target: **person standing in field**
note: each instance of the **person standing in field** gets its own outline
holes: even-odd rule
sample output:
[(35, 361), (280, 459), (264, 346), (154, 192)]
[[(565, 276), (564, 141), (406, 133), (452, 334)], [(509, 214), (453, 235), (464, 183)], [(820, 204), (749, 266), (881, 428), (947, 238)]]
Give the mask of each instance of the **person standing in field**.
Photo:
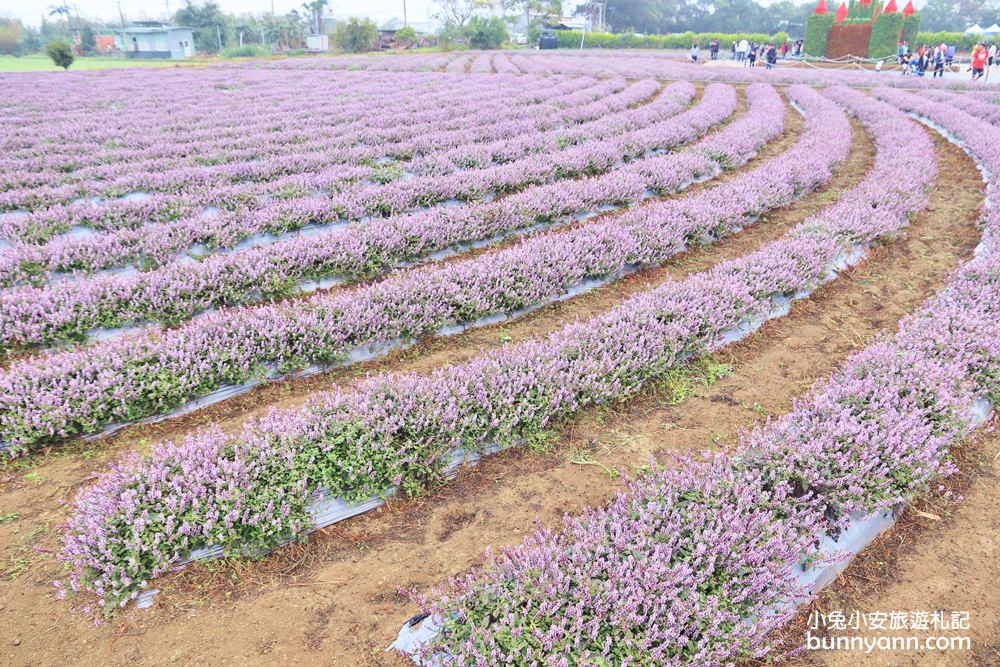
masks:
[(755, 63), (757, 56), (757, 47), (756, 43), (751, 43), (749, 49), (747, 57), (747, 66), (751, 68), (755, 67)]
[(938, 45), (934, 50), (933, 56), (934, 70), (932, 78), (943, 78), (944, 70), (945, 51), (942, 47), (942, 45)]
[(773, 45), (768, 45), (767, 48), (765, 57), (766, 59), (766, 69), (771, 70), (776, 66), (777, 60), (777, 48)]
[(710, 57), (713, 61), (718, 59), (720, 44), (717, 39), (713, 39), (710, 43)]
[(693, 63), (697, 63), (699, 56), (699, 48), (697, 43), (693, 43), (690, 52), (690, 58)]
[(743, 61), (747, 58), (750, 46), (748, 41), (744, 37), (739, 44), (739, 48), (737, 52), (739, 61)]
[(987, 50), (981, 41), (974, 49), (972, 55), (971, 67), (972, 75), (972, 80), (975, 81), (983, 76), (988, 56)]
[(988, 66), (992, 67), (996, 62), (998, 47), (996, 42), (989, 47), (988, 54)]

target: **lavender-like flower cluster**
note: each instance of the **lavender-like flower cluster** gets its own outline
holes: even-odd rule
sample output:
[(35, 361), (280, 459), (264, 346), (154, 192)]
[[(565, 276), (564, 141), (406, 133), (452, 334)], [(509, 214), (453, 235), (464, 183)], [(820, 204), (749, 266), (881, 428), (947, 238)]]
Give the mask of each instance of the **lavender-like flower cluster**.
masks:
[[(79, 496), (64, 534), (61, 556), (70, 566), (70, 587), (94, 591), (105, 609), (126, 604), (147, 579), (166, 572), (194, 548), (215, 543), (236, 554), (262, 548), (309, 528), (308, 503), (319, 491), (350, 500), (398, 490), (412, 493), (437, 479), (452, 453), (516, 445), (536, 438), (549, 423), (592, 403), (628, 398), (648, 380), (723, 340), (724, 332), (768, 316), (775, 309), (775, 299), (808, 290), (831, 277), (831, 269), (856, 246), (890, 234), (907, 224), (909, 214), (927, 203), (922, 189), (934, 178), (935, 162), (932, 142), (902, 115), (862, 94), (840, 89), (829, 94), (854, 111), (873, 132), (878, 152), (872, 173), (838, 202), (805, 221), (781, 239), (745, 257), (723, 263), (708, 272), (634, 296), (604, 315), (569, 325), (543, 340), (526, 341), (425, 376), (394, 373), (365, 380), (352, 391), (336, 390), (314, 396), (302, 409), (278, 411), (247, 423), (238, 435), (207, 431), (190, 436), (182, 445), (160, 445), (147, 458), (129, 457)], [(902, 187), (891, 177), (901, 166), (918, 178)]]
[[(104, 276), (40, 287), (21, 287), (0, 293), (0, 349), (68, 339), (81, 340), (95, 327), (114, 327), (137, 320), (181, 321), (208, 307), (240, 304), (270, 296), (287, 296), (305, 278), (317, 279), (334, 274), (369, 277), (392, 265), (456, 243), (476, 240), (483, 233), (503, 233), (566, 213), (590, 202), (621, 202), (639, 198), (649, 187), (660, 188), (678, 173), (668, 154), (632, 162), (602, 178), (551, 184), (492, 202), (375, 221), (228, 254), (215, 255), (200, 263), (174, 264), (150, 272)], [(636, 154), (652, 148), (673, 147), (692, 140), (732, 113), (736, 103), (733, 90), (721, 85), (707, 88), (697, 108), (619, 136), (602, 148), (580, 144), (580, 151), (566, 150), (581, 169), (593, 163), (596, 153), (604, 153), (608, 167), (623, 155)], [(519, 173), (514, 162), (496, 167), (510, 174)], [(319, 201), (308, 208), (313, 212), (328, 205)], [(156, 242), (170, 245), (169, 235)], [(680, 103), (671, 102), (676, 112)]]
[[(565, 655), (590, 664), (720, 665), (777, 652), (772, 634), (794, 611), (787, 603), (808, 593), (796, 583), (796, 568), (816, 555), (816, 545), (824, 533), (836, 533), (851, 512), (874, 513), (913, 498), (937, 476), (953, 471), (947, 448), (967, 432), (978, 398), (1000, 405), (1000, 204), (992, 196), (976, 258), (964, 266), (917, 313), (904, 319), (895, 337), (876, 343), (852, 357), (827, 381), (784, 416), (744, 436), (733, 454), (681, 460), (673, 470), (656, 470), (628, 483), (609, 506), (566, 519), (561, 530), (540, 529), (520, 546), (486, 554), (484, 567), (415, 598), (436, 621), (437, 633), (416, 654), (422, 664), (516, 664), (565, 665)], [(907, 94), (877, 88), (876, 95), (933, 120), (959, 138), (990, 173), (1000, 165), (998, 130), (952, 107)]]
[[(286, 369), (341, 360), (357, 348), (379, 346), (433, 332), (449, 324), (474, 322), (490, 315), (533, 307), (558, 297), (587, 279), (619, 275), (631, 266), (656, 264), (692, 244), (708, 242), (741, 229), (763, 211), (787, 203), (828, 178), (833, 165), (845, 157), (850, 141), (850, 127), (837, 107), (808, 88), (791, 88), (790, 93), (807, 115), (806, 131), (791, 153), (812, 156), (805, 160), (777, 156), (744, 175), (755, 186), (749, 190), (741, 179), (685, 199), (666, 201), (566, 232), (540, 235), (510, 249), (482, 257), (395, 275), (376, 285), (299, 302), (222, 311), (173, 330), (140, 338), (129, 337), (74, 351), (50, 354), (16, 363), (0, 375), (0, 435), (17, 449), (156, 414), (224, 385), (244, 383), (265, 366)], [(782, 131), (785, 107), (772, 88), (750, 89), (751, 108), (747, 115), (695, 150), (733, 165), (745, 162), (764, 141)]]
[[(309, 225), (327, 224), (372, 212), (368, 200), (388, 201), (402, 196), (405, 201), (433, 203), (446, 194), (461, 198), (479, 195), (481, 179), (492, 178), (489, 187), (510, 191), (542, 176), (536, 155), (557, 156), (550, 167), (563, 177), (573, 175), (582, 154), (591, 157), (610, 143), (626, 141), (638, 130), (650, 133), (674, 115), (695, 95), (691, 83), (673, 83), (648, 103), (629, 109), (659, 91), (659, 84), (647, 80), (583, 106), (554, 111), (558, 96), (547, 99), (545, 104), (525, 109), (524, 116), (503, 124), (479, 108), (480, 125), (455, 130), (433, 127), (410, 140), (385, 144), (381, 137), (367, 139), (375, 144), (358, 146), (356, 136), (342, 139), (351, 143), (340, 150), (298, 143), (295, 153), (256, 161), (201, 168), (209, 176), (231, 171), (250, 184), (211, 183), (182, 170), (195, 184), (178, 194), (136, 192), (122, 199), (55, 206), (33, 214), (10, 217), (0, 229), (46, 239), (57, 230), (67, 231), (84, 222), (96, 227), (119, 226), (103, 234), (72, 234), (51, 240), (44, 246), (21, 244), (0, 254), (0, 284), (7, 286), (27, 281), (40, 282), (58, 272), (105, 269), (131, 262), (149, 268), (174, 261), (179, 254), (195, 246), (217, 249), (229, 248), (256, 232), (285, 233)], [(434, 193), (444, 178), (462, 178), (456, 189)], [(207, 213), (173, 219), (199, 205), (213, 208)], [(158, 215), (167, 218), (157, 224), (135, 225), (139, 221)], [(450, 128), (456, 122), (445, 113), (440, 126)], [(364, 181), (368, 183), (350, 192), (347, 186)], [(130, 161), (115, 167), (139, 167)], [(159, 186), (172, 192), (178, 185)], [(420, 155), (403, 162), (396, 158)], [(596, 161), (588, 169), (601, 167)]]

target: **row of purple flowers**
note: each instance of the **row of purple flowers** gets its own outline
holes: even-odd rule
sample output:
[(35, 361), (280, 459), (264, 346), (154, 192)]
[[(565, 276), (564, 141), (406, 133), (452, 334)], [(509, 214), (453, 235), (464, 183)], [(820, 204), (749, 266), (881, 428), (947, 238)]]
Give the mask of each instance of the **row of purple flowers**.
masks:
[[(834, 96), (862, 116), (875, 135), (881, 157), (866, 180), (837, 203), (806, 220), (781, 239), (745, 257), (720, 264), (713, 270), (636, 295), (602, 316), (570, 325), (546, 338), (512, 345), (429, 375), (389, 374), (368, 379), (351, 390), (318, 394), (300, 409), (277, 411), (248, 423), (237, 436), (209, 430), (191, 436), (181, 445), (161, 445), (148, 457), (128, 457), (79, 496), (65, 533), (62, 557), (70, 566), (70, 587), (95, 592), (103, 610), (125, 604), (150, 578), (166, 572), (195, 548), (217, 543), (233, 554), (262, 549), (310, 528), (308, 506), (319, 491), (351, 501), (380, 493), (420, 491), (436, 480), (454, 452), (512, 446), (533, 440), (552, 422), (589, 404), (623, 399), (637, 392), (647, 380), (722, 342), (724, 333), (771, 314), (777, 299), (805, 291), (830, 278), (832, 268), (857, 246), (894, 232), (907, 224), (908, 214), (926, 203), (922, 188), (935, 176), (933, 145), (907, 121), (888, 116), (887, 107), (858, 94), (839, 90)], [(919, 178), (915, 187), (898, 188), (885, 175), (902, 163)], [(813, 92), (802, 89), (796, 93), (804, 103)]]
[[(567, 520), (561, 529), (541, 529), (519, 546), (488, 555), (483, 567), (416, 599), (432, 617), (436, 632), (415, 656), (421, 664), (566, 664), (565, 655), (589, 664), (723, 665), (742, 659), (773, 657), (778, 650), (773, 633), (795, 612), (789, 601), (809, 597), (796, 578), (797, 567), (815, 557), (821, 536), (837, 533), (851, 513), (871, 514), (914, 498), (936, 477), (954, 470), (947, 449), (967, 432), (978, 400), (1000, 404), (1000, 212), (995, 198), (984, 219), (984, 237), (976, 256), (915, 314), (904, 319), (897, 334), (854, 355), (828, 380), (781, 418), (745, 435), (733, 453), (686, 459), (631, 480), (610, 505)], [(957, 136), (992, 174), (1000, 167), (1000, 132), (953, 108), (905, 93), (876, 89), (875, 95), (932, 120)], [(927, 152), (901, 138), (894, 150)], [(885, 114), (885, 122), (900, 122), (897, 114)], [(881, 114), (875, 101), (866, 104)]]
[[(791, 200), (829, 177), (831, 165), (844, 158), (850, 143), (850, 129), (842, 113), (821, 97), (804, 89), (792, 92), (808, 112), (807, 128), (796, 149), (813, 157), (806, 160), (772, 159), (749, 174), (752, 189), (738, 179), (687, 198), (660, 202), (568, 230), (537, 235), (509, 249), (457, 262), (408, 270), (373, 285), (282, 304), (229, 309), (197, 319), (177, 329), (125, 337), (74, 350), (46, 354), (16, 362), (0, 374), (0, 441), (20, 449), (164, 412), (227, 384), (237, 385), (273, 370), (282, 371), (347, 359), (354, 349), (380, 346), (434, 332), (446, 326), (532, 307), (560, 297), (588, 279), (619, 275), (632, 266), (658, 263), (693, 243), (704, 243), (739, 229), (760, 213)], [(694, 149), (694, 160), (662, 160), (675, 182), (718, 170), (717, 159), (742, 165), (767, 141), (782, 132), (785, 106), (773, 88), (760, 86), (748, 90), (749, 113)]]

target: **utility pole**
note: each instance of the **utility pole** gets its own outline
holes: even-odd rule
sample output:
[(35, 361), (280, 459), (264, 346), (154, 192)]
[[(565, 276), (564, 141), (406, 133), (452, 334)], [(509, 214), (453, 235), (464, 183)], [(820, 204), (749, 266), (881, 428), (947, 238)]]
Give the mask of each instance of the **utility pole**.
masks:
[(408, 26), (407, 15), (407, 5), (406, 0), (403, 0), (404, 25), (404, 26)]
[(172, 22), (172, 14), (170, 8), (170, 0), (165, 0), (167, 16), (167, 22), (170, 23)]
[(125, 29), (125, 25), (124, 16), (122, 10), (120, 1), (117, 3), (119, 12), (121, 27), (123, 31)]

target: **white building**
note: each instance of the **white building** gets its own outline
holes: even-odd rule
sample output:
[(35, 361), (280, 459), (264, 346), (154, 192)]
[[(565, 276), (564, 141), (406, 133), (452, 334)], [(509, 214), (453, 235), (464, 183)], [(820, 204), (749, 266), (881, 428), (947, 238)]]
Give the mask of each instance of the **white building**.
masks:
[(191, 28), (165, 25), (153, 22), (141, 22), (134, 26), (113, 31), (116, 47), (129, 58), (146, 59), (183, 59), (195, 56), (194, 36)]

